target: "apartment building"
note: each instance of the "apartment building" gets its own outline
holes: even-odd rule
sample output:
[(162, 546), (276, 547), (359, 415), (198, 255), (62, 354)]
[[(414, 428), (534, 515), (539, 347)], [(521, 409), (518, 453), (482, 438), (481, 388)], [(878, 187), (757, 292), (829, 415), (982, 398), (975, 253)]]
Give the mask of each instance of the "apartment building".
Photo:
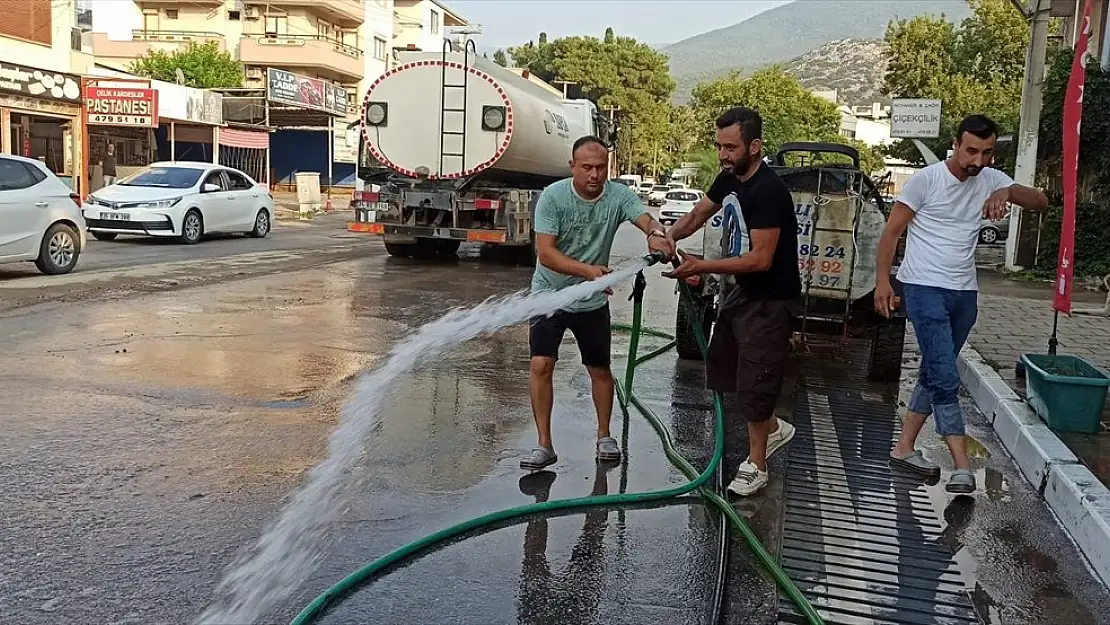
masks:
[(435, 52), (443, 49), (444, 41), (450, 35), (446, 29), (465, 26), (469, 23), (460, 15), (454, 12), (443, 3), (436, 0), (393, 0), (395, 20), (395, 26), (393, 44), (394, 49), (415, 49)]
[(272, 0), (257, 3), (239, 0), (135, 0), (124, 12), (115, 8), (94, 15), (92, 46), (98, 63), (125, 71), (134, 59), (154, 49), (169, 51), (185, 47), (191, 42), (202, 43), (212, 41), (244, 63), (246, 87), (266, 87), (267, 68), (277, 68), (347, 88), (351, 101), (367, 71), (361, 28), (366, 19), (366, 2), (362, 0)]
[(83, 168), (81, 77), (92, 63), (91, 51), (82, 46), (78, 4), (75, 0), (11, 0), (2, 4), (4, 15), (0, 20), (0, 152), (40, 159), (55, 173), (75, 189)]

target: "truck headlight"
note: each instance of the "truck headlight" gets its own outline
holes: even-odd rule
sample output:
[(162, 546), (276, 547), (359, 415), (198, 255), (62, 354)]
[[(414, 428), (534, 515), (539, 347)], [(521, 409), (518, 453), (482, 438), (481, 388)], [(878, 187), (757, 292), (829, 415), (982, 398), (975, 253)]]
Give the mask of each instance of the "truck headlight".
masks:
[(365, 117), (366, 123), (372, 126), (385, 126), (388, 118), (388, 104), (384, 102), (372, 102), (367, 105)]
[(482, 111), (482, 130), (500, 132), (505, 131), (506, 119), (506, 114), (505, 107), (501, 106), (493, 106), (485, 105)]

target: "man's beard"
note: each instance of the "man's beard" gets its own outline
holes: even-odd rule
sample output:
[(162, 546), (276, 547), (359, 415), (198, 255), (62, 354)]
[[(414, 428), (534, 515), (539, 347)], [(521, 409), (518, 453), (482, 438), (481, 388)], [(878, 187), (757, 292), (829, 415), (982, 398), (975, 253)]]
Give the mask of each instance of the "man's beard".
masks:
[(964, 168), (965, 173), (966, 173), (970, 176), (976, 176), (982, 171), (982, 167), (976, 166), (969, 166)]
[(755, 158), (752, 155), (746, 154), (742, 160), (728, 163), (723, 163), (724, 167), (730, 171), (735, 175), (739, 176), (747, 172)]

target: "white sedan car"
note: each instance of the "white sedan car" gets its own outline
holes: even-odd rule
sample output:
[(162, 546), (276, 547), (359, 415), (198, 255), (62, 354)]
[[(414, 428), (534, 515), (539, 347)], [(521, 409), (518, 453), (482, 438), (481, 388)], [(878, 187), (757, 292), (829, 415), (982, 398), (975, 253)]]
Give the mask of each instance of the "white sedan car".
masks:
[(40, 271), (47, 274), (65, 274), (73, 270), (85, 245), (85, 223), (81, 214), (79, 197), (39, 160), (4, 154), (0, 156), (0, 263), (33, 261)]
[(83, 207), (83, 214), (89, 230), (98, 240), (111, 240), (122, 234), (176, 237), (185, 244), (196, 244), (207, 232), (247, 233), (254, 237), (265, 237), (272, 228), (275, 201), (267, 189), (239, 170), (210, 163), (177, 161), (151, 164), (133, 175), (88, 196)]
[(659, 222), (664, 225), (668, 225), (672, 224), (685, 215), (693, 210), (695, 206), (702, 196), (700, 191), (689, 189), (683, 189), (679, 190), (673, 190), (665, 194), (664, 202), (660, 210), (660, 215)]

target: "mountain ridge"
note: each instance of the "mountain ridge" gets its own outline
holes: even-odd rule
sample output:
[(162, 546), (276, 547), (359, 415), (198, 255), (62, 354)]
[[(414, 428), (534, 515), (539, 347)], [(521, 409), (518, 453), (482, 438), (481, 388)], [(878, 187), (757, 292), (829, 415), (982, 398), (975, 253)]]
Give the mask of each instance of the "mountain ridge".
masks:
[[(970, 15), (970, 8), (964, 0), (796, 0), (788, 4), (765, 11), (739, 23), (690, 37), (659, 49), (670, 57), (670, 73), (676, 82), (675, 101), (682, 102), (688, 100), (691, 90), (698, 82), (723, 77), (734, 71), (746, 74), (772, 64), (790, 64), (834, 41), (853, 40), (863, 41), (883, 38), (890, 21), (922, 15), (943, 15), (951, 21), (958, 22)], [(806, 33), (804, 37), (795, 36), (799, 32)]]

